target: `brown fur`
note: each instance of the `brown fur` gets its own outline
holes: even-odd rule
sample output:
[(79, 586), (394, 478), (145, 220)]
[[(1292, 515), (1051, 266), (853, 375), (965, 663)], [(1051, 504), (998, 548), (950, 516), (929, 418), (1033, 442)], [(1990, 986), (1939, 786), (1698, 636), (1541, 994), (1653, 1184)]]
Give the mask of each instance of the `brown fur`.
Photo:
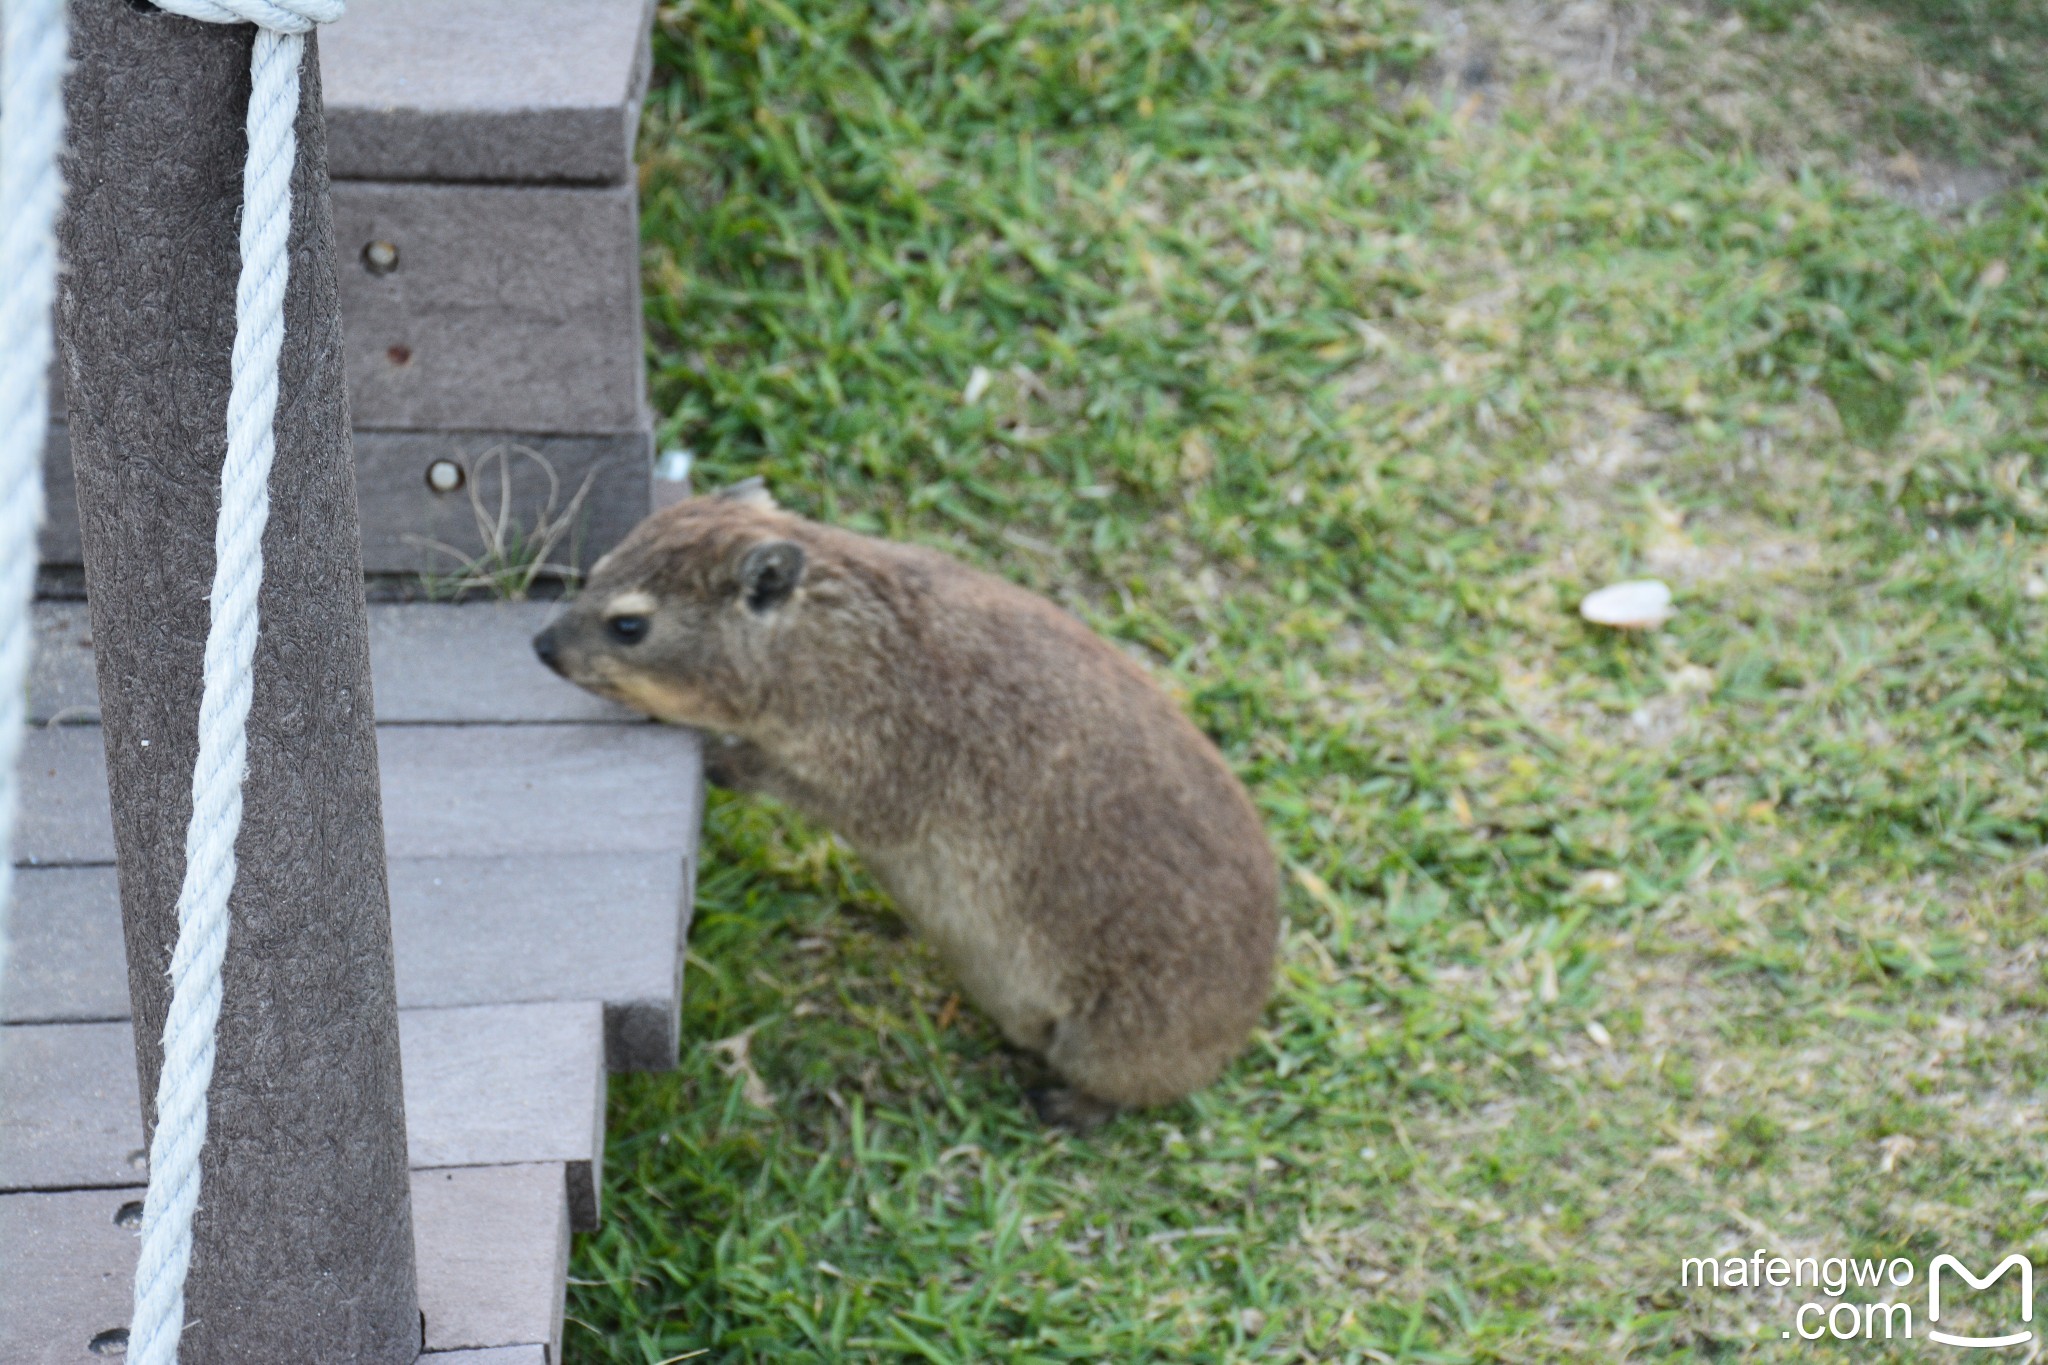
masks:
[[(1242, 1046), (1269, 993), (1277, 926), (1277, 878), (1271, 850), (1249, 799), (1216, 750), (1135, 663), (1050, 602), (928, 549), (863, 537), (786, 514), (751, 486), (659, 511), (598, 565), (587, 588), (535, 645), (569, 679), (670, 721), (708, 729), (708, 769), (721, 784), (774, 795), (848, 840), (1011, 1043), (1040, 1055), (1078, 1093), (1052, 1097), (1044, 1107), (1053, 1120), (1085, 1125), (1112, 1107), (1163, 1104), (1207, 1083)], [(749, 605), (744, 571), (749, 551), (783, 541), (801, 548), (801, 578), (779, 602)], [(645, 617), (646, 637), (628, 645), (611, 636), (608, 615)]]

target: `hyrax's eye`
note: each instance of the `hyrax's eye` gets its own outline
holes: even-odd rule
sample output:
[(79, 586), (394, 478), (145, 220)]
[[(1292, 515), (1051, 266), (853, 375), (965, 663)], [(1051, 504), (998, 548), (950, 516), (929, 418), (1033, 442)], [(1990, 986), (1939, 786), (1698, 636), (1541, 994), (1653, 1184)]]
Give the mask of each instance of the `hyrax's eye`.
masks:
[(648, 618), (643, 616), (625, 615), (611, 618), (605, 624), (610, 635), (618, 642), (629, 645), (638, 643), (646, 636), (649, 626)]

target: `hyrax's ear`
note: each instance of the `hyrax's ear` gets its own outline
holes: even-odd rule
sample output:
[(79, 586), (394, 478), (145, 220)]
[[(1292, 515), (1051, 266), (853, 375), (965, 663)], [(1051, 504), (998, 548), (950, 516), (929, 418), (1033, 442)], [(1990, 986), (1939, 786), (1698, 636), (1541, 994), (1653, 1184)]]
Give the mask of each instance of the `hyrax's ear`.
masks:
[(766, 510), (775, 510), (777, 505), (761, 476), (753, 476), (719, 490), (715, 496), (720, 499)]
[(770, 610), (788, 598), (802, 580), (807, 556), (801, 546), (790, 540), (773, 540), (757, 544), (747, 551), (740, 564), (739, 576), (742, 595), (748, 607), (759, 614)]

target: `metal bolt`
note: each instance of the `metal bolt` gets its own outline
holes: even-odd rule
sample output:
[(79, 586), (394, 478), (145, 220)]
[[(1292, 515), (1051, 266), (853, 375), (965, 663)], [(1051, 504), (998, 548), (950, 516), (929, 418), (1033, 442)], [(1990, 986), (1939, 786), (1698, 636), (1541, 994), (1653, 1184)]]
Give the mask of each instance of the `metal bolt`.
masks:
[(437, 494), (446, 494), (460, 490), (466, 481), (466, 472), (460, 464), (452, 460), (440, 459), (431, 463), (426, 472), (427, 486)]
[(387, 241), (378, 240), (367, 243), (362, 253), (362, 259), (365, 269), (373, 275), (386, 275), (396, 270), (399, 263), (399, 251), (395, 244)]

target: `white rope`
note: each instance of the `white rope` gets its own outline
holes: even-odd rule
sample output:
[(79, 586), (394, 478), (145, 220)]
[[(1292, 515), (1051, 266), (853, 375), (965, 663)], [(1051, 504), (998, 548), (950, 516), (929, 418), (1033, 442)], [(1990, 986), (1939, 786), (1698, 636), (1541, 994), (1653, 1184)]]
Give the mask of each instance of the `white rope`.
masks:
[(41, 470), (48, 424), (47, 376), (52, 354), (51, 312), (56, 282), (55, 222), (62, 191), (57, 159), (63, 131), (62, 78), (67, 50), (63, 0), (5, 0), (0, 53), (0, 989), (4, 989), (8, 956), (7, 920), (12, 899), (14, 818), (18, 801), (17, 764), (25, 732), (27, 673), (32, 643), (29, 614), (38, 554), (37, 538), (42, 508)]
[(305, 32), (342, 14), (344, 0), (154, 0), (162, 8), (200, 21), (256, 23), (240, 231), (241, 264), (209, 634), (205, 649), (192, 812), (178, 912), (180, 930), (171, 965), (173, 991), (166, 1023), (128, 1356), (135, 1365), (175, 1365), (184, 1318), (184, 1291), (207, 1127), (207, 1093), (213, 1071), (230, 896), (237, 872), (234, 848), (240, 828), (265, 526), (267, 522), (291, 218), (290, 192)]

